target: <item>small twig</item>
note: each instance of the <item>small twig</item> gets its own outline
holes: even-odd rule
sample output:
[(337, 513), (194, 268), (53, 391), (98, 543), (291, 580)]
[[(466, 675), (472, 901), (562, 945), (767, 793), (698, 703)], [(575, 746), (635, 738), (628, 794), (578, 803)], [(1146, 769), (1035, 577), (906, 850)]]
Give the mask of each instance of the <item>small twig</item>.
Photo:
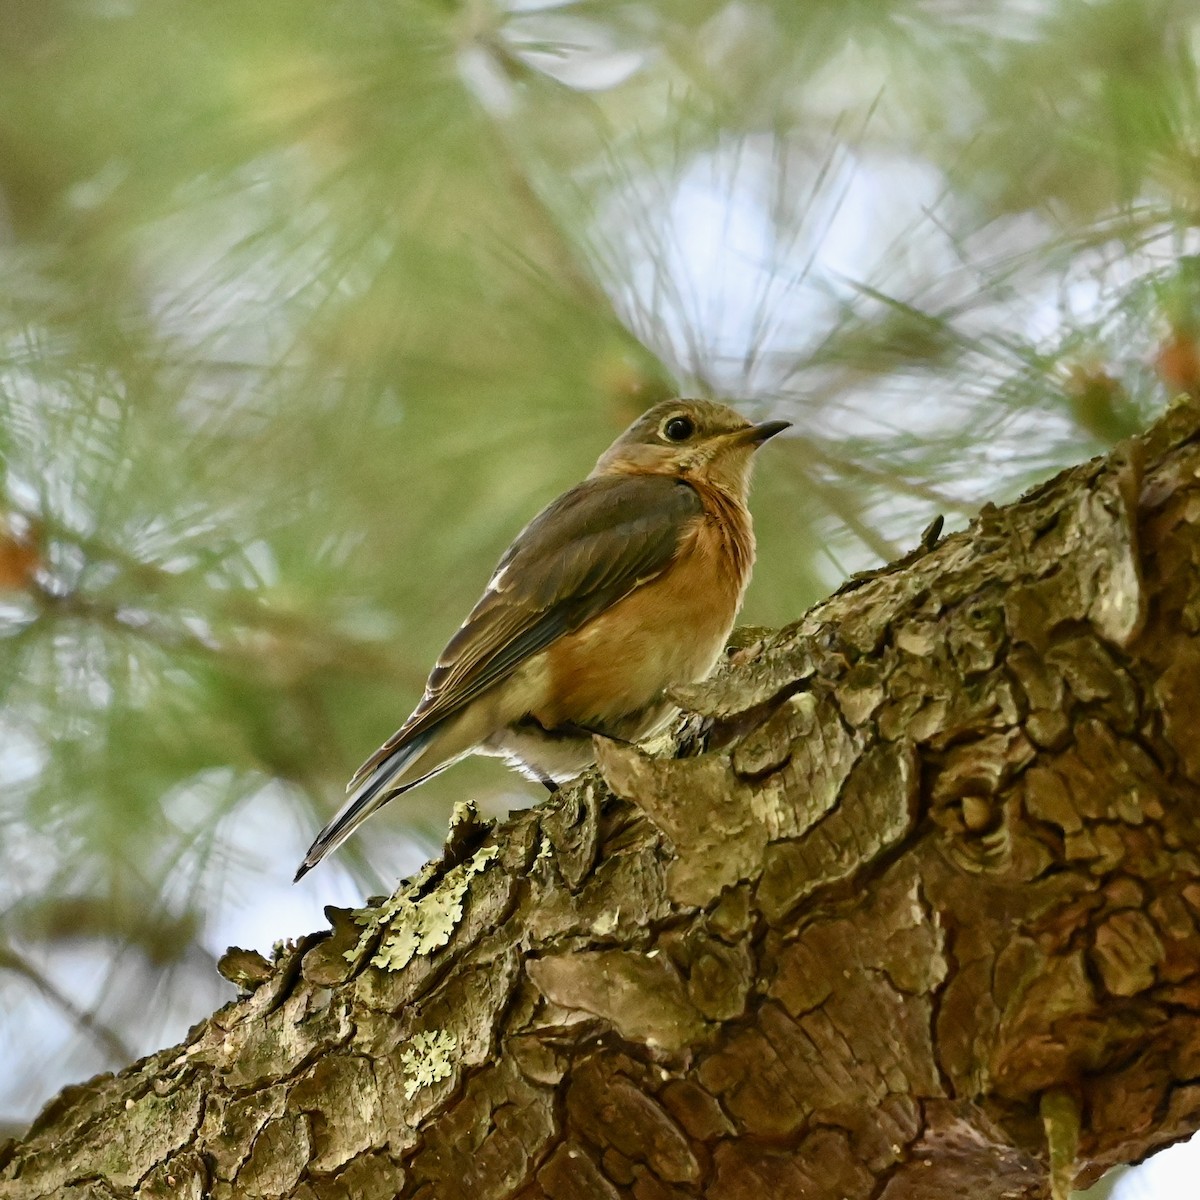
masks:
[(133, 1061), (136, 1056), (117, 1033), (96, 1019), (94, 1015), (81, 1008), (41, 971), (7, 945), (0, 944), (0, 969), (7, 969), (25, 978), (47, 999), (61, 1009), (82, 1031), (90, 1036), (106, 1050), (116, 1065), (123, 1066)]

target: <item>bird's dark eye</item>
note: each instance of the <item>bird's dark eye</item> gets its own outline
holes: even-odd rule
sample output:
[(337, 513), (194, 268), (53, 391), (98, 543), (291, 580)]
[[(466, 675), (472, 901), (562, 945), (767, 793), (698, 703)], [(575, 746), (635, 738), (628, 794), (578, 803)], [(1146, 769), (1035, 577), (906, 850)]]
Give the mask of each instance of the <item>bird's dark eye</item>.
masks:
[(663, 427), (663, 433), (668, 440), (676, 442), (682, 442), (688, 439), (694, 432), (694, 423), (686, 416), (677, 416), (668, 420)]

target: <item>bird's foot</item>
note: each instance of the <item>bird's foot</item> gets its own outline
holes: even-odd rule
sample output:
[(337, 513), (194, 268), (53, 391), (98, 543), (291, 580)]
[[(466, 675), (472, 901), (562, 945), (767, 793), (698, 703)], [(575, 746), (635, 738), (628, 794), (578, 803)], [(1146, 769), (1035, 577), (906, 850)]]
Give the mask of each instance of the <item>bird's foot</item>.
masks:
[(631, 741), (601, 729), (573, 722), (568, 722), (557, 727), (556, 732), (560, 730), (565, 733), (576, 736), (599, 737), (625, 745), (634, 745)]

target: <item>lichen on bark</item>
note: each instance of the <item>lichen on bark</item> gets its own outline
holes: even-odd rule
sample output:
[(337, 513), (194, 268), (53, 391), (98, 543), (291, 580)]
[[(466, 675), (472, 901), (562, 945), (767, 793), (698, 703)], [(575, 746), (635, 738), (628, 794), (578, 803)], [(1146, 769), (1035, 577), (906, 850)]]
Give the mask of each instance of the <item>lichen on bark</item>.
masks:
[(847, 586), (787, 629), (750, 639), (711, 680), (680, 691), (688, 710), (666, 752), (600, 744), (600, 768), (544, 805), (492, 827), (462, 814), (443, 857), (368, 912), (329, 911), (331, 928), (282, 949), (271, 964), (242, 953), (224, 964), (247, 993), (193, 1030), (187, 1042), (62, 1094), (0, 1158), (0, 1198), (157, 1196), (571, 1200), (576, 1197), (842, 1198), (1035, 1197), (1138, 1158), (1200, 1126), (1200, 657), (1200, 409), (1188, 402), (1112, 454), (1064, 473), (1005, 509), (987, 507), (970, 527)]

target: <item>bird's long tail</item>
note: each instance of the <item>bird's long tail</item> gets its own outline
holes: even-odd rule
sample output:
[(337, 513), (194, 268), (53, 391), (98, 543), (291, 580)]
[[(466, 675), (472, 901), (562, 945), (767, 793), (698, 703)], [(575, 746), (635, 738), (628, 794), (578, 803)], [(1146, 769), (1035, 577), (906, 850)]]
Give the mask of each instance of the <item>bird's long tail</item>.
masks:
[(294, 877), (296, 883), (329, 853), (345, 841), (359, 825), (388, 801), (435, 774), (448, 763), (440, 764), (429, 771), (399, 785), (393, 783), (427, 747), (437, 731), (436, 726), (402, 744), (373, 768), (356, 786), (341, 809), (316, 837)]

